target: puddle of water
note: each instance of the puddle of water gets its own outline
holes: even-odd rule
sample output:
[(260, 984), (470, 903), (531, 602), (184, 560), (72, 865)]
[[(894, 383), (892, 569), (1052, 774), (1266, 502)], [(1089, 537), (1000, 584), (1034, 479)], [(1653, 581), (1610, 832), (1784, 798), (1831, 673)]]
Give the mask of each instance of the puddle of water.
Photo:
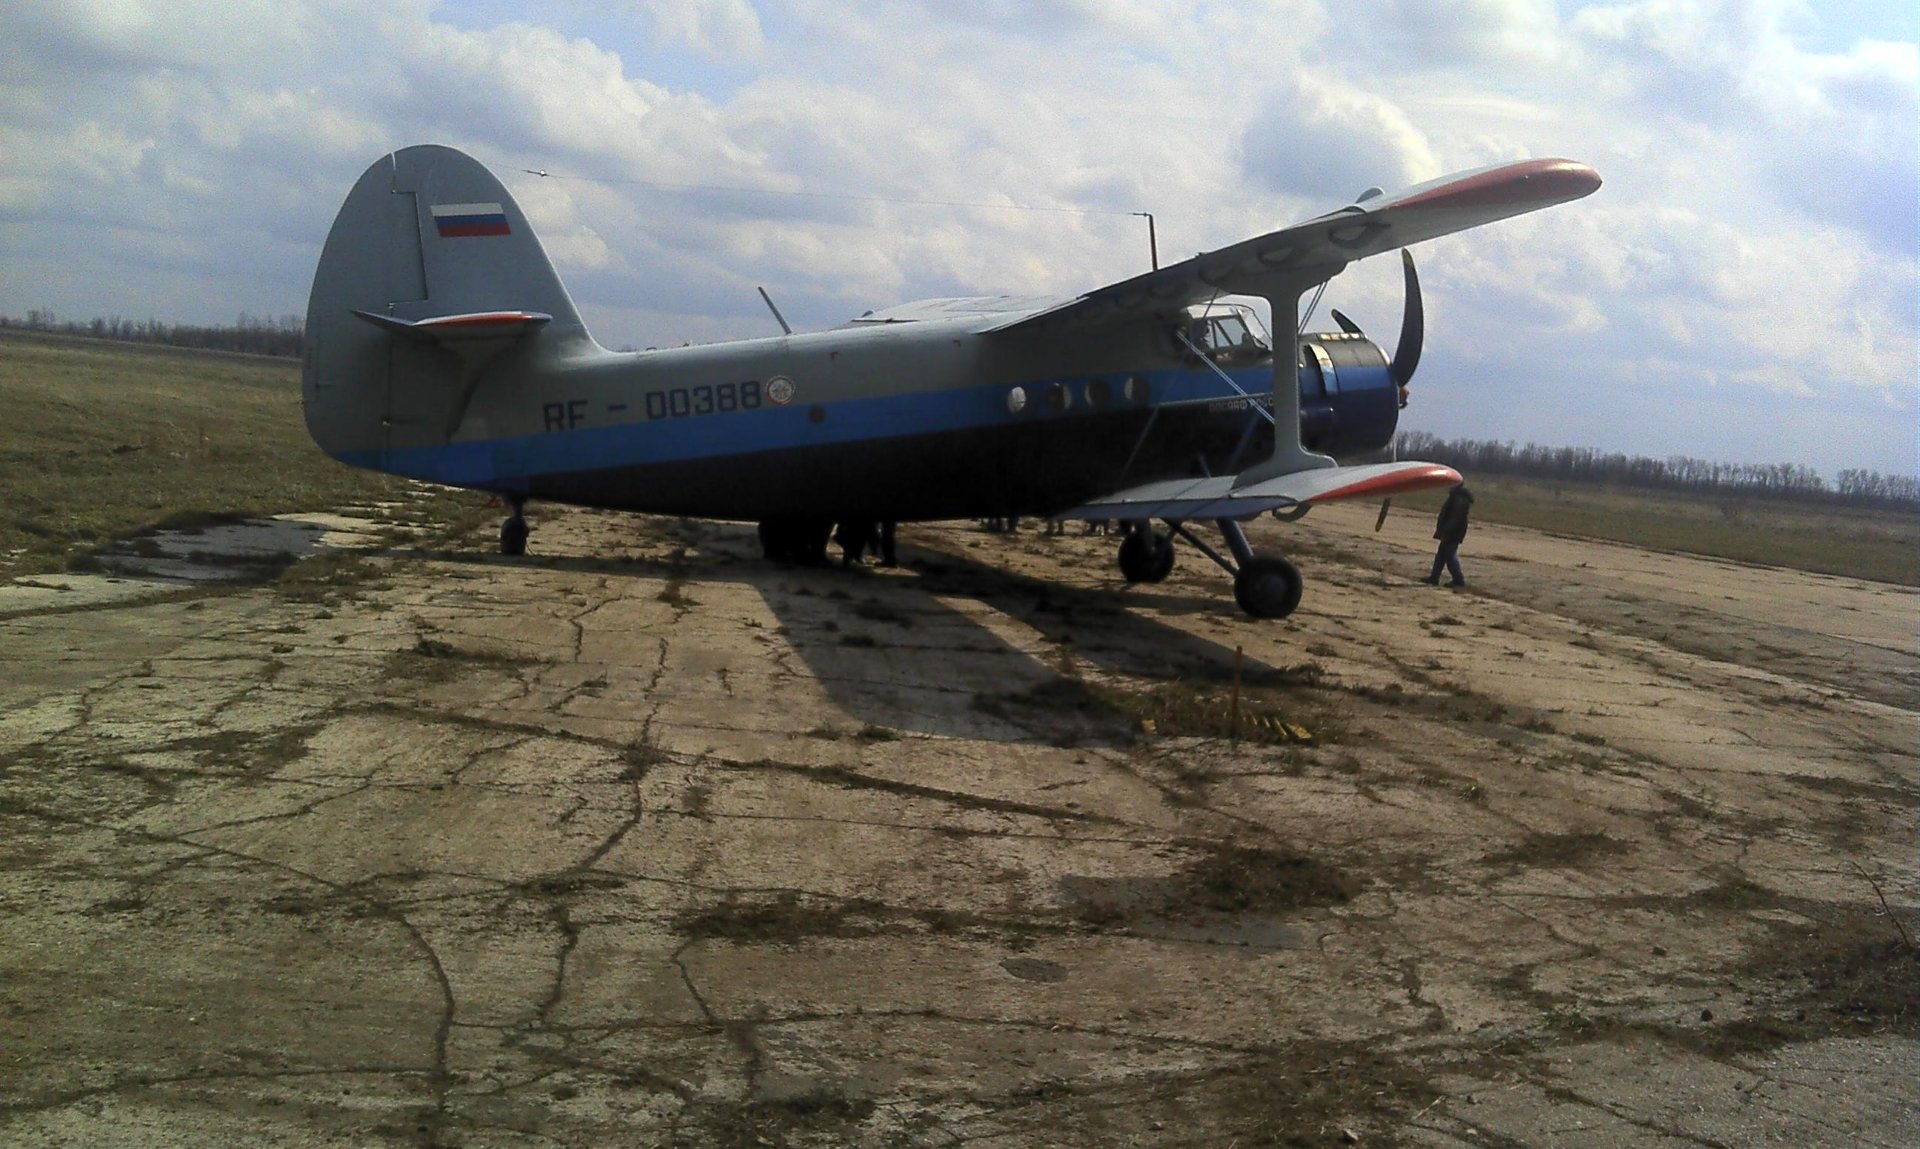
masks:
[(118, 542), (96, 554), (101, 566), (113, 574), (140, 579), (195, 583), (249, 581), (269, 577), (320, 548), (327, 533), (323, 526), (298, 520), (268, 519), (226, 523), (161, 533)]
[(168, 531), (119, 541), (97, 553), (100, 572), (42, 574), (22, 577), (0, 586), (0, 614), (97, 604), (145, 596), (186, 586), (267, 580), (301, 559), (317, 554), (368, 547), (377, 542), (379, 525), (372, 520), (316, 513), (237, 521)]

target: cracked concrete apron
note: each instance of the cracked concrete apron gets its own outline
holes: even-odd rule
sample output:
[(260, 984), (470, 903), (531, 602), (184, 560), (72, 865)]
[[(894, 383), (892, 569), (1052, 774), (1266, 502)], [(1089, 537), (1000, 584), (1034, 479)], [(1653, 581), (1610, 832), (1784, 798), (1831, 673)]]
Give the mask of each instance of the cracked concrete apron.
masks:
[[(1880, 903), (1915, 904), (1915, 596), (1906, 590), (1483, 528), (1468, 543), (1469, 593), (1423, 588), (1425, 522), (1402, 516), (1377, 535), (1364, 507), (1255, 532), (1307, 571), (1305, 606), (1285, 625), (1244, 621), (1221, 578), (1190, 553), (1165, 585), (1122, 589), (1108, 540), (910, 528), (902, 571), (772, 569), (752, 560), (751, 530), (558, 510), (538, 521), (529, 560), (399, 549), (307, 560), (270, 585), (89, 595), (83, 579), (48, 578), (0, 624), (0, 1136), (5, 1145), (1103, 1144), (1726, 1145), (1913, 1145), (1915, 962)], [(1244, 648), (1239, 740), (1230, 726), (1236, 645)]]

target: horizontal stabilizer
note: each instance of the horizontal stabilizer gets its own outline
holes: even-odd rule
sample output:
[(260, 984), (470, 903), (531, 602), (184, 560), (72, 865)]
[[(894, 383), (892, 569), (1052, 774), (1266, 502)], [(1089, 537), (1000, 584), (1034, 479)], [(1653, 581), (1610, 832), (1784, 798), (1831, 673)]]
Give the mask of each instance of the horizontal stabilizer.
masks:
[(1309, 469), (1238, 486), (1240, 476), (1169, 480), (1145, 484), (1108, 495), (1054, 517), (1069, 519), (1240, 519), (1271, 510), (1281, 510), (1346, 499), (1386, 497), (1413, 491), (1458, 485), (1463, 479), (1455, 469), (1437, 463), (1406, 462)]
[(553, 321), (550, 314), (527, 311), (493, 311), (441, 316), (411, 320), (355, 309), (352, 314), (383, 329), (421, 342), (454, 343), (482, 340), (512, 339), (528, 334)]

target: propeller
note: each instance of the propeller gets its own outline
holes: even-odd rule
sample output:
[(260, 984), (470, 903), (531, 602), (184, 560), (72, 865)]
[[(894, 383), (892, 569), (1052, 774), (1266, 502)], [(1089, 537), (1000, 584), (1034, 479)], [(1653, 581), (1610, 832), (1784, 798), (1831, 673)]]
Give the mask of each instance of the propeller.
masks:
[[(1415, 265), (1409, 250), (1402, 248), (1406, 303), (1399, 340), (1389, 366), (1389, 375), (1399, 390), (1399, 404), (1403, 409), (1407, 404), (1407, 386), (1418, 366), (1424, 342), (1424, 309)], [(1383, 499), (1374, 529), (1376, 533), (1381, 530), (1390, 510), (1391, 500)], [(1336, 311), (1333, 315), (1345, 330), (1358, 334), (1358, 328)], [(1398, 434), (1393, 438), (1393, 459), (1398, 460)]]
[(1420, 360), (1424, 339), (1424, 311), (1417, 272), (1410, 251), (1402, 248), (1406, 301), (1399, 341), (1389, 367), (1390, 374), (1397, 386), (1404, 388), (1412, 377)]
[[(1418, 366), (1424, 341), (1424, 311), (1416, 269), (1410, 251), (1402, 249), (1406, 301), (1399, 341), (1389, 365), (1389, 373), (1397, 387), (1405, 388)], [(1343, 331), (1350, 335), (1364, 335), (1362, 328), (1349, 317), (1336, 308), (1329, 313)]]

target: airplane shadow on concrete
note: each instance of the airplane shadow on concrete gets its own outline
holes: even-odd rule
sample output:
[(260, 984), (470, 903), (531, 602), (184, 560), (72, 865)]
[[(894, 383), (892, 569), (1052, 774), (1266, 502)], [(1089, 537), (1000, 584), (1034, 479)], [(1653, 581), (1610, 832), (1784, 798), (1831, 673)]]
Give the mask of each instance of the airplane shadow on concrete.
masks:
[[(685, 547), (680, 557), (603, 558), (537, 555), (514, 559), (464, 552), (405, 552), (437, 560), (590, 572), (605, 576), (687, 580), (695, 601), (702, 581), (752, 584), (777, 621), (776, 632), (847, 719), (842, 735), (924, 734), (1000, 741), (1069, 744), (1124, 741), (1133, 735), (1131, 724), (1080, 686), (1083, 677), (1218, 685), (1230, 679), (1234, 649), (1160, 621), (1128, 606), (1132, 600), (1173, 615), (1235, 610), (1224, 578), (1217, 592), (1188, 592), (1175, 584), (1122, 590), (1122, 584), (1072, 585), (1022, 575), (971, 557), (902, 544), (900, 570), (772, 564), (761, 558), (751, 525), (668, 520), (667, 531)], [(1248, 659), (1245, 674), (1281, 671)]]

